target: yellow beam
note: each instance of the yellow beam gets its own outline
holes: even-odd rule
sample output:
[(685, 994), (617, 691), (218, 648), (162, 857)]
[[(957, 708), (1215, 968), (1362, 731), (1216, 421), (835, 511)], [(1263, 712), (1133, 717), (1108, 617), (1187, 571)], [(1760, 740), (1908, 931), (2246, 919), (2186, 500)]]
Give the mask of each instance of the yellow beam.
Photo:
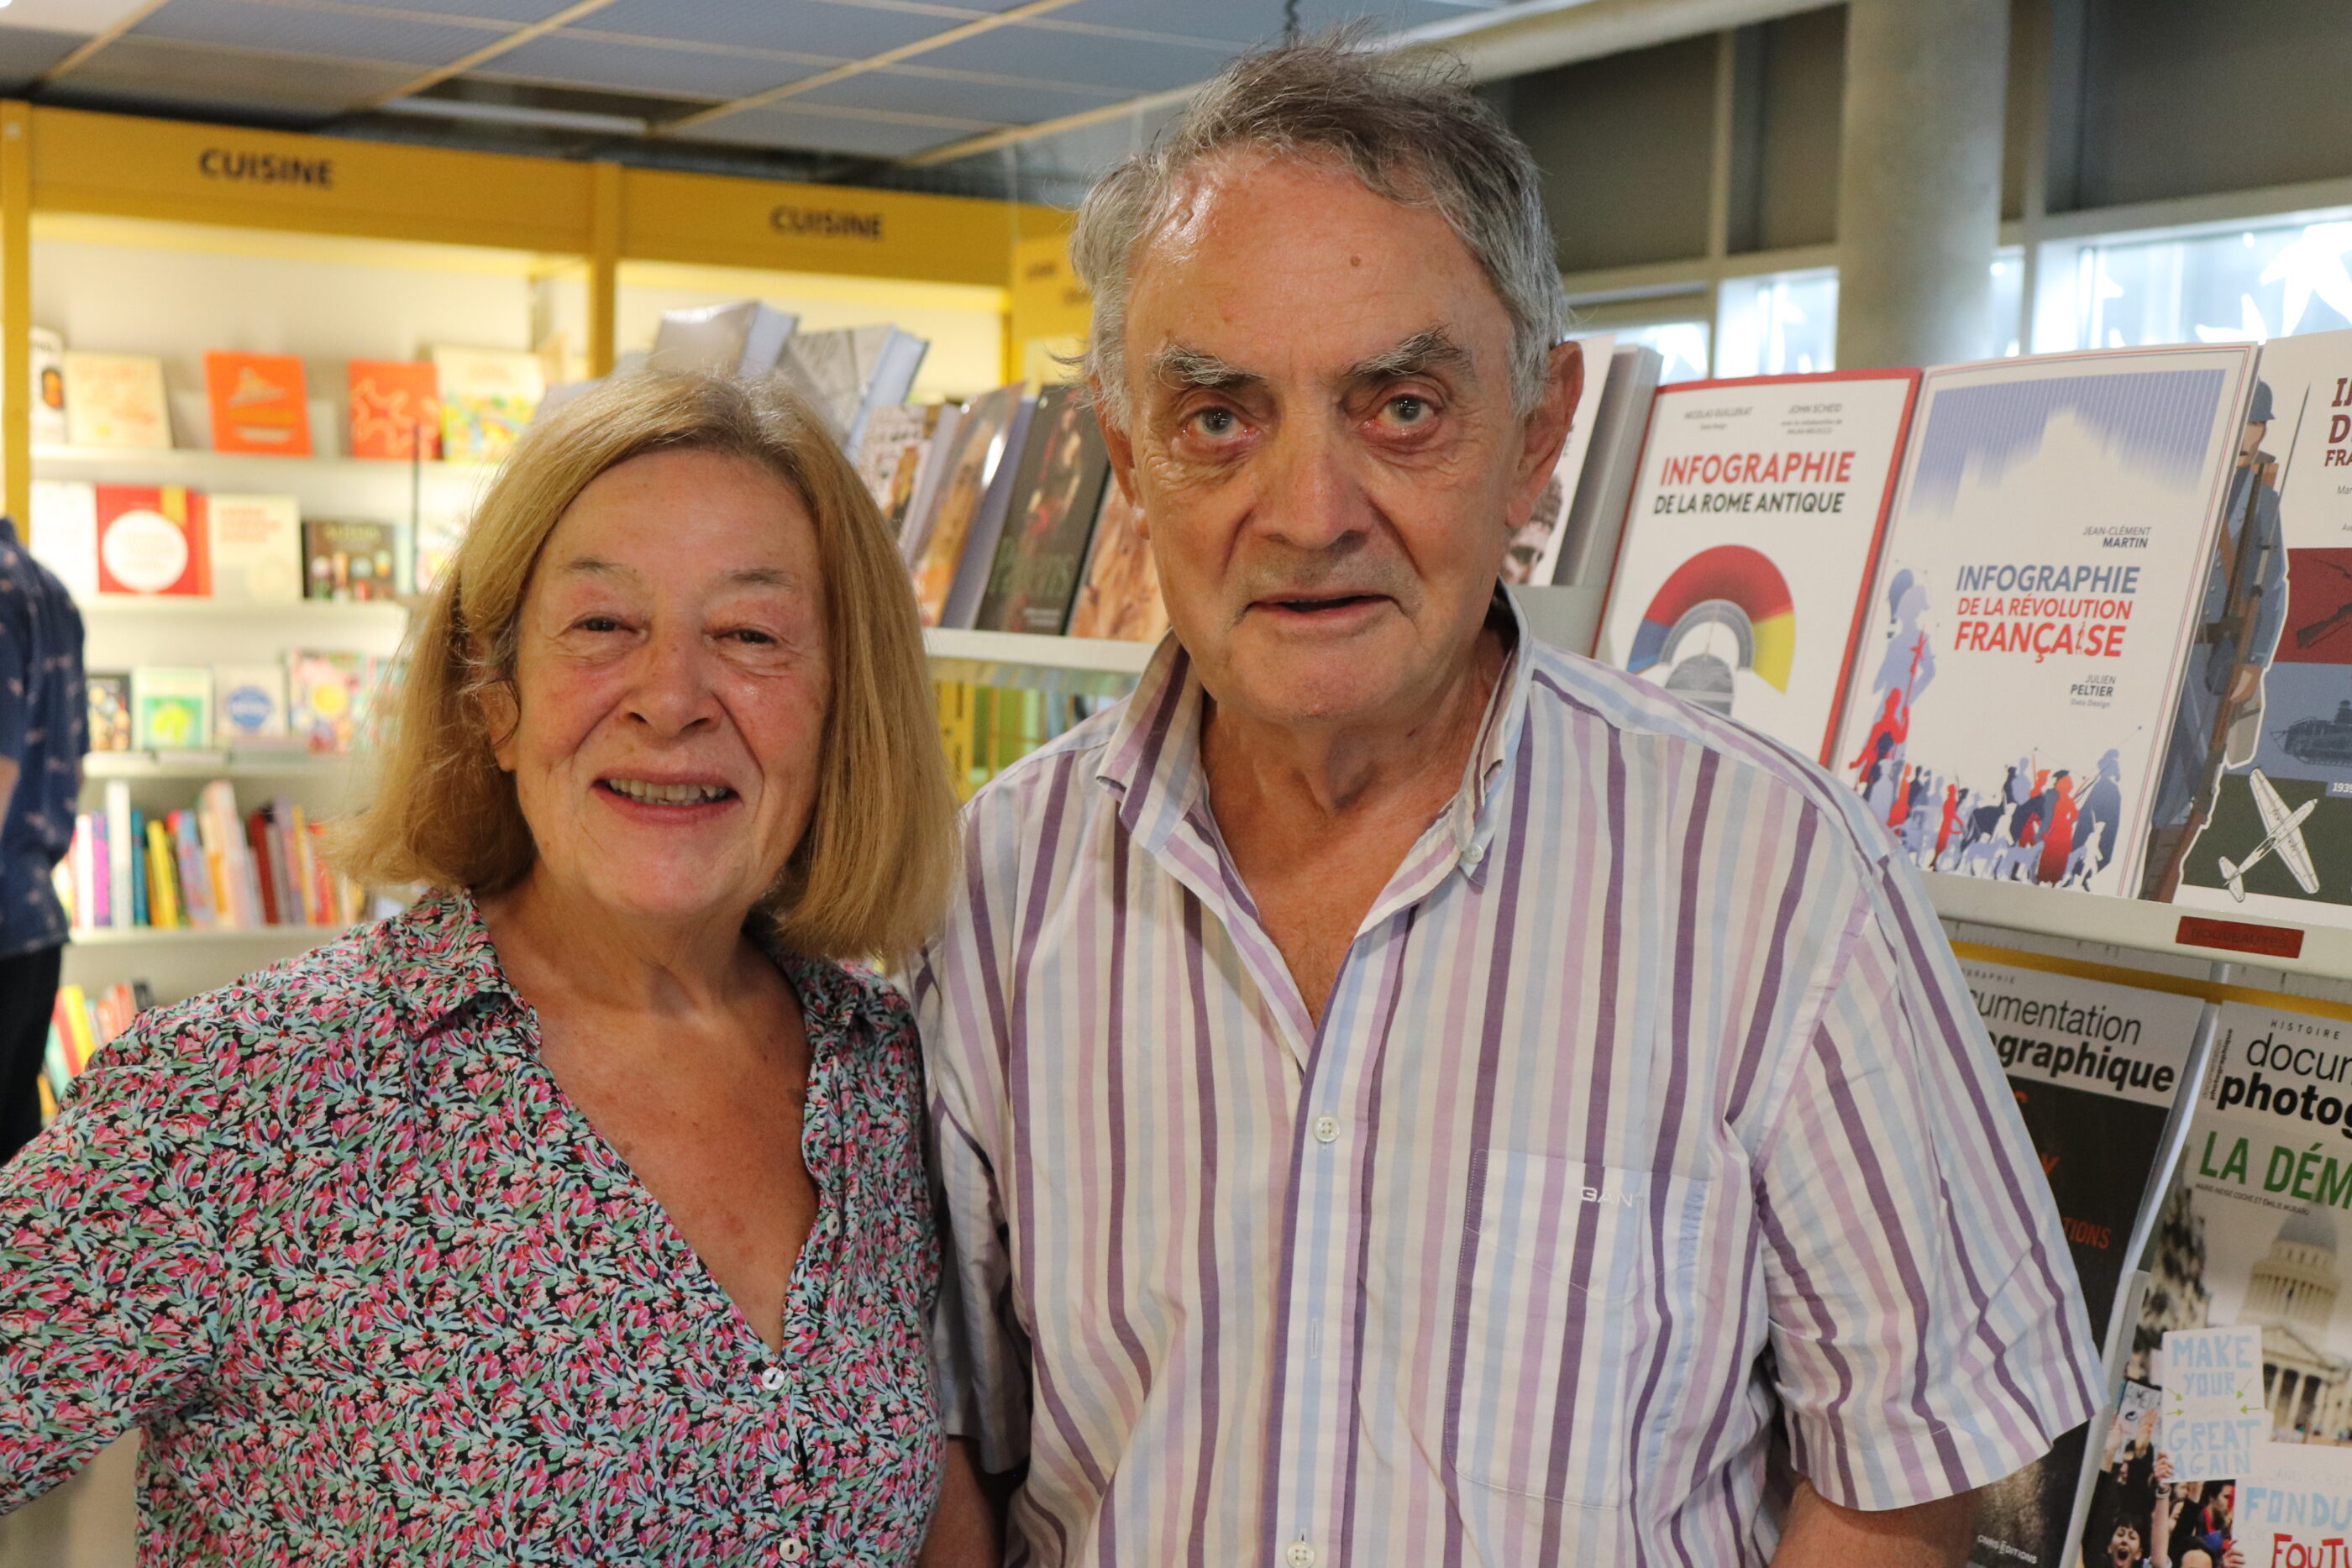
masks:
[(763, 107), (984, 34), (1012, 23), (1062, 9), (1076, 0), (1029, 0), (1018, 5), (793, 82), (715, 105), (677, 119), (666, 120), (655, 129), (657, 134), (668, 135), (743, 110)]
[(615, 359), (617, 288), (623, 221), (624, 182), (620, 164), (605, 162), (595, 164), (592, 198), (592, 238), (588, 296), (589, 374), (602, 378), (612, 371)]
[(5, 468), (5, 507), (25, 540), (30, 541), (31, 428), (30, 333), (31, 324), (30, 234), (31, 190), (31, 120), (28, 105), (17, 99), (0, 103), (0, 468)]

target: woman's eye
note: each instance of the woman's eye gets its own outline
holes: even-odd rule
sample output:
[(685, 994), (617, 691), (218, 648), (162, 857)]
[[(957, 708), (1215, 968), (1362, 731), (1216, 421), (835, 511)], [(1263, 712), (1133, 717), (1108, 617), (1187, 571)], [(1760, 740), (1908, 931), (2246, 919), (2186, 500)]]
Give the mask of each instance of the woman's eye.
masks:
[(595, 632), (617, 632), (624, 629), (621, 622), (614, 617), (601, 615), (592, 615), (581, 619), (575, 625), (578, 630)]
[(772, 634), (758, 629), (745, 628), (726, 634), (749, 645), (762, 646), (773, 644), (777, 640)]

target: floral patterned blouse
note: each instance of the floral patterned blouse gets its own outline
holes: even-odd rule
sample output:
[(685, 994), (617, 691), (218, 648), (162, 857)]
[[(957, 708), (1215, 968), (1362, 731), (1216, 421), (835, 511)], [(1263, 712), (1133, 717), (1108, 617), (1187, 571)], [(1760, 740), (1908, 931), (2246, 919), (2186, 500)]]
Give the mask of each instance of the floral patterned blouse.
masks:
[(937, 1489), (941, 1438), (925, 1333), (939, 1270), (921, 1161), (919, 1069), (907, 1006), (880, 980), (832, 964), (776, 956), (803, 1005), (812, 1054), (803, 1146), (820, 1208), (790, 1283), (782, 1353), (770, 1354), (638, 1179), (566, 1099), (539, 1058), (536, 1017), (506, 980), (471, 900), (443, 894), (299, 959), (143, 1019), (85, 1071), (58, 1121), (0, 1174), (0, 1511), (62, 1480), (132, 1425), (142, 1427), (142, 1562), (179, 1565), (540, 1564), (903, 1564), (920, 1548)]

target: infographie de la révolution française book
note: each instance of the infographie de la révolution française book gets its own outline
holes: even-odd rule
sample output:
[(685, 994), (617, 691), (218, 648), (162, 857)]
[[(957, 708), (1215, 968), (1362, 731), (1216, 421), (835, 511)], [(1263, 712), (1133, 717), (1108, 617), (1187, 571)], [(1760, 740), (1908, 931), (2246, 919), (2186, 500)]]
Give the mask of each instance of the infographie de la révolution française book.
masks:
[(2352, 925), (2352, 330), (2280, 339), (2264, 347), (2181, 690), (2151, 833), (2146, 892), (2180, 904), (2302, 922)]
[[(2202, 1001), (2196, 997), (1970, 958), (1961, 965), (1973, 1001), (1998, 1052), (2056, 1201), (2095, 1332), (2105, 1346), (2122, 1280), (2135, 1259), (2144, 1215), (2164, 1183), (2173, 1115), (2186, 1094)], [(2083, 1472), (2085, 1429), (2067, 1433), (2036, 1463), (1984, 1490), (1970, 1561), (1979, 1568), (2056, 1568), (2064, 1562), (2074, 1496)]]
[(1824, 759), (1919, 378), (1912, 370), (1685, 382), (1656, 392), (1596, 652), (1600, 658)]
[(2128, 895), (2136, 893), (2163, 746), (2252, 380), (2253, 348), (2232, 344), (2095, 352), (1937, 368), (1927, 371), (1831, 764), (1924, 869)]

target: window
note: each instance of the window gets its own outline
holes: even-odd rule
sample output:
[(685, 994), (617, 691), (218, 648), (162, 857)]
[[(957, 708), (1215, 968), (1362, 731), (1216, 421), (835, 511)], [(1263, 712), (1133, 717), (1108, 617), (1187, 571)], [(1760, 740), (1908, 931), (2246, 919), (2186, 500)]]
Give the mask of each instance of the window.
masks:
[(1998, 357), (2017, 357), (2022, 350), (2021, 333), (2023, 290), (2023, 259), (2021, 248), (2011, 247), (1999, 251), (1991, 266), (1990, 340), (1993, 353)]
[(2086, 246), (2078, 253), (2075, 297), (2079, 342), (2089, 348), (2191, 341), (2247, 341), (2352, 326), (2352, 280), (2345, 259), (2352, 253), (2352, 220), (2337, 216), (2323, 222), (2158, 240)]
[(1708, 374), (1710, 333), (1708, 326), (1704, 320), (1685, 320), (1613, 329), (1618, 342), (1645, 346), (1657, 350), (1664, 361), (1660, 384), (1703, 379)]
[(1806, 373), (1834, 369), (1838, 279), (1834, 270), (1824, 270), (1725, 280), (1719, 288), (1716, 374), (1725, 377)]

